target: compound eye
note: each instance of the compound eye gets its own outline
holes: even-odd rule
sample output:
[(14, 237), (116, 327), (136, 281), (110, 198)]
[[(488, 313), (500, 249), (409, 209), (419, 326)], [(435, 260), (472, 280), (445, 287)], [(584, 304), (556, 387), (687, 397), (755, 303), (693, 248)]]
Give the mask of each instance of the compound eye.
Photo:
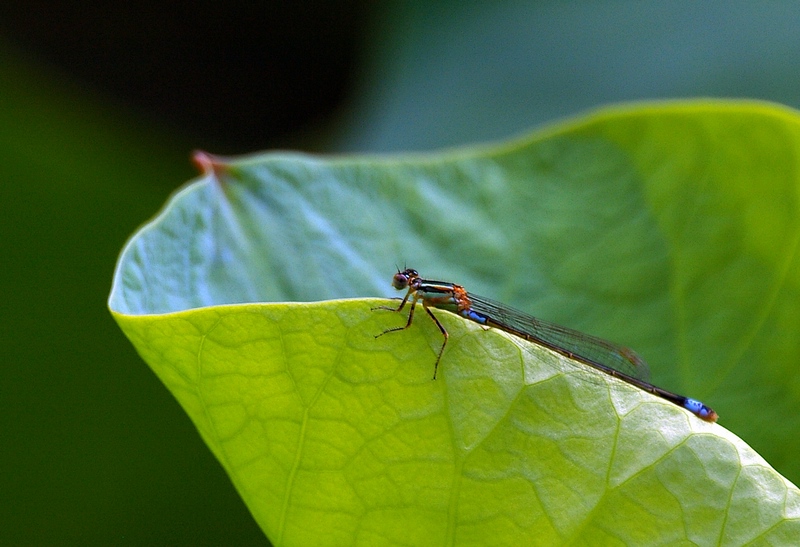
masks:
[(408, 287), (408, 283), (409, 281), (408, 277), (405, 272), (398, 272), (393, 276), (392, 285), (396, 290), (402, 290)]

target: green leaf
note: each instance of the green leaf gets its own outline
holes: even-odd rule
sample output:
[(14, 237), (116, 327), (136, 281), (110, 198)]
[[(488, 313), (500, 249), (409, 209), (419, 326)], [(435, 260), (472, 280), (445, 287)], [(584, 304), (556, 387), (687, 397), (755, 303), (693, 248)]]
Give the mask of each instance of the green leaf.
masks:
[(785, 109), (753, 103), (687, 103), (613, 109), (502, 145), (425, 156), (316, 158), (294, 154), (273, 154), (230, 160), (198, 155), (206, 175), (174, 196), (165, 210), (131, 239), (120, 258), (109, 304), (117, 321), (145, 359), (183, 405), (267, 535), (277, 545), (369, 544), (746, 543), (790, 544), (800, 533), (798, 490), (733, 433), (700, 420), (682, 409), (517, 338), (437, 311), (451, 335), (436, 382), (430, 378), (442, 336), (425, 314), (419, 313), (410, 329), (374, 338), (386, 329), (404, 325), (405, 315), (372, 308), (386, 301), (357, 299), (306, 303), (261, 303), (386, 295), (394, 264), (406, 261), (427, 277), (447, 279), (545, 318), (635, 347), (650, 363), (656, 384), (705, 400), (720, 413), (722, 422), (765, 453), (786, 474), (797, 476), (800, 383), (794, 368), (800, 354), (798, 300), (798, 114)]

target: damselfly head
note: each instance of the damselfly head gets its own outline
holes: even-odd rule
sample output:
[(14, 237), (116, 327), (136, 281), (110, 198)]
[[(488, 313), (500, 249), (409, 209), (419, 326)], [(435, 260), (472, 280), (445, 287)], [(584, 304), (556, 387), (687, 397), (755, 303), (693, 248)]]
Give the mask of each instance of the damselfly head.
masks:
[(392, 285), (395, 289), (399, 290), (403, 290), (407, 288), (413, 281), (419, 277), (418, 271), (411, 269), (406, 269), (402, 272), (398, 271), (393, 278)]

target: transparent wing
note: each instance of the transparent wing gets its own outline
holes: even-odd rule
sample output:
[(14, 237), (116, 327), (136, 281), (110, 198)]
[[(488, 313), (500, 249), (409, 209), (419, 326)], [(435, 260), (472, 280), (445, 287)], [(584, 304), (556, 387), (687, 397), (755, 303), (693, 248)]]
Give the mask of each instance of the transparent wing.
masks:
[(487, 298), (469, 293), (472, 310), (488, 317), (490, 321), (489, 326), (494, 326), (531, 341), (565, 354), (569, 354), (581, 360), (606, 367), (648, 383), (650, 374), (647, 364), (638, 354), (631, 349), (597, 337), (541, 320)]

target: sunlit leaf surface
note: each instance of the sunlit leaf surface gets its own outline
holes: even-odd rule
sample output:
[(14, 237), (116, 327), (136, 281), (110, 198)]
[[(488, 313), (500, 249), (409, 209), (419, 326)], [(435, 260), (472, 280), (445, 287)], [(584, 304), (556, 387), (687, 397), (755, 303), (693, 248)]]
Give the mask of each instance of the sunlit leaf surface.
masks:
[[(501, 145), (420, 156), (319, 158), (275, 153), (231, 160), (199, 155), (205, 175), (178, 193), (160, 215), (131, 238), (120, 259), (109, 304), (116, 319), (146, 361), (180, 402), (275, 545), (410, 544), (545, 544), (786, 543), (800, 534), (798, 491), (738, 437), (744, 439), (787, 477), (800, 477), (800, 387), (796, 364), (800, 356), (797, 247), (800, 234), (797, 113), (754, 103), (693, 103), (644, 106), (603, 112)], [(412, 266), (428, 277), (450, 280), (536, 315), (634, 347), (649, 360), (656, 384), (703, 400), (720, 412), (720, 425), (707, 424), (679, 408), (528, 343), (439, 311), (451, 337), (437, 381), (430, 378), (442, 335), (422, 312), (409, 330), (375, 338), (386, 329), (404, 324), (405, 316), (370, 309), (386, 301), (363, 298), (393, 295), (389, 283), (396, 264)]]

